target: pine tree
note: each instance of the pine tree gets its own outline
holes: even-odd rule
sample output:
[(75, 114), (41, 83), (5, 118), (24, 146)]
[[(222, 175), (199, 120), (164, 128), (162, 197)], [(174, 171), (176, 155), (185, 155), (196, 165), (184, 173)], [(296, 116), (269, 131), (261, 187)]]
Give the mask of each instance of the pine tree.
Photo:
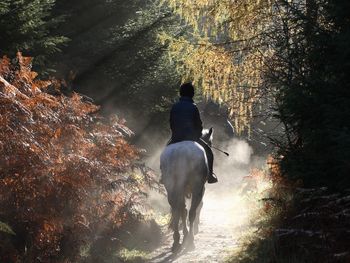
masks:
[[(165, 46), (159, 42), (158, 33), (165, 31), (172, 35), (180, 34), (181, 30), (178, 20), (168, 9), (159, 7), (153, 0), (113, 0), (109, 1), (101, 0), (59, 0), (56, 5), (54, 12), (58, 15), (67, 14), (66, 22), (59, 27), (59, 32), (63, 35), (67, 35), (71, 40), (56, 57), (58, 78), (66, 78), (72, 70), (76, 75), (71, 85), (75, 90), (91, 97), (107, 112), (119, 112), (128, 122), (129, 127), (137, 134), (148, 132), (155, 127), (164, 133), (164, 137), (168, 137), (168, 110), (173, 99), (177, 95), (180, 78), (177, 73), (174, 64), (169, 64), (168, 56)], [(149, 136), (141, 136), (158, 140), (151, 131)]]
[(350, 146), (350, 90), (347, 76), (349, 71), (350, 51), (350, 36), (348, 11), (350, 6), (348, 1), (329, 1), (307, 0), (304, 5), (282, 1), (281, 8), (285, 14), (285, 19), (281, 21), (278, 36), (273, 43), (276, 48), (271, 61), (271, 69), (267, 75), (267, 80), (277, 91), (278, 116), (286, 126), (286, 135), (285, 140), (278, 143), (279, 151), (284, 157), (281, 161), (283, 171), (290, 177), (303, 180), (306, 186), (327, 186), (338, 190), (350, 187), (349, 170)]
[(35, 57), (34, 64), (45, 70), (43, 67), (46, 63), (49, 56), (59, 51), (61, 46), (69, 40), (65, 37), (53, 34), (52, 31), (59, 23), (63, 22), (63, 17), (51, 17), (51, 11), (55, 4), (55, 0), (2, 0), (0, 3), (0, 56), (7, 55), (13, 58), (18, 50), (27, 55)]

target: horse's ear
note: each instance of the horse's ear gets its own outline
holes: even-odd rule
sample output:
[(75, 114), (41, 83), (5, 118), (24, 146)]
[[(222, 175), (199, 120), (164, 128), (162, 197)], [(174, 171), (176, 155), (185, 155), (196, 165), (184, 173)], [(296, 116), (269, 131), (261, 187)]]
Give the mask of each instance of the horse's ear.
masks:
[(213, 127), (212, 126), (209, 130), (209, 134), (211, 137), (214, 131)]

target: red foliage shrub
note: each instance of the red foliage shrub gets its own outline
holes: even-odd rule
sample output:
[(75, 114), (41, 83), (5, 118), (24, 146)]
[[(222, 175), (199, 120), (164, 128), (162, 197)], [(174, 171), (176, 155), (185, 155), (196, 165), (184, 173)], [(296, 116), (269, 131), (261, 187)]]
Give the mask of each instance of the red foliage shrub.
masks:
[[(37, 74), (31, 71), (31, 58), (24, 57), (19, 53), (16, 59), (11, 60), (6, 57), (0, 60), (0, 214), (0, 220), (9, 224), (15, 232), (13, 250), (6, 249), (0, 245), (0, 262), (22, 261), (24, 257), (27, 262), (54, 262), (68, 260), (75, 263), (79, 258), (81, 246), (106, 233), (106, 229), (116, 230), (126, 222), (133, 208), (144, 195), (146, 185), (156, 183), (149, 172), (141, 173), (135, 164), (139, 151), (124, 139), (132, 133), (117, 117), (107, 120), (97, 115), (98, 107), (89, 102), (85, 102), (79, 94), (75, 93), (69, 98), (60, 93), (60, 82), (56, 80), (45, 81), (35, 80)], [(55, 96), (48, 93), (55, 90)]]

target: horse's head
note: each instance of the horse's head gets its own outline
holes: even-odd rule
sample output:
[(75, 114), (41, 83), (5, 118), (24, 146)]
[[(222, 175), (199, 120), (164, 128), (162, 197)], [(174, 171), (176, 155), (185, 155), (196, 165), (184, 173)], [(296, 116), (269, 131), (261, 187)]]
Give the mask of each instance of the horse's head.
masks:
[(213, 128), (209, 128), (211, 129), (203, 129), (202, 133), (202, 137), (201, 138), (210, 146), (212, 145), (213, 133), (214, 132)]

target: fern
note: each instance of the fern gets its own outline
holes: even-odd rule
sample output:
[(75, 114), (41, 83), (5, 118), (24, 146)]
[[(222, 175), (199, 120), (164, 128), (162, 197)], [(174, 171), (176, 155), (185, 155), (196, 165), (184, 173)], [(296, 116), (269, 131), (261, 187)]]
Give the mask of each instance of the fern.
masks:
[[(10, 224), (22, 240), (26, 240), (28, 253), (32, 258), (26, 259), (33, 262), (37, 256), (48, 262), (55, 258), (69, 255), (70, 261), (77, 262), (81, 247), (91, 240), (97, 240), (96, 235), (112, 242), (113, 248), (119, 245), (109, 240), (117, 235), (117, 230), (133, 217), (145, 196), (148, 186), (157, 187), (154, 174), (137, 164), (140, 150), (128, 143), (126, 138), (133, 133), (124, 125), (124, 120), (115, 116), (104, 118), (98, 114), (99, 107), (89, 102), (84, 101), (81, 95), (73, 93), (69, 98), (60, 92), (61, 81), (53, 79), (46, 81), (36, 80), (37, 74), (31, 70), (31, 58), (24, 57), (19, 52), (15, 61), (4, 57), (0, 62), (0, 155), (4, 157), (0, 159), (0, 203), (2, 219)], [(19, 257), (23, 256), (20, 247), (17, 252)], [(0, 261), (6, 262), (5, 258), (0, 254)]]

